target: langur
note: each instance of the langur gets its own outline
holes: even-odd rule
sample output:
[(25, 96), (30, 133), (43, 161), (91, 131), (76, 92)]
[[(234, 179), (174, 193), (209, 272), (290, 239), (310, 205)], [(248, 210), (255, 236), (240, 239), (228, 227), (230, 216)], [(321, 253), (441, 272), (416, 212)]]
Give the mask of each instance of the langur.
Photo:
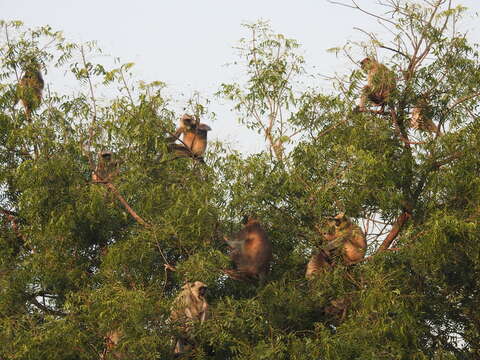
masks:
[(311, 280), (316, 275), (320, 272), (328, 269), (332, 266), (328, 254), (324, 250), (318, 249), (312, 255), (307, 265), (306, 272), (305, 276), (307, 280)]
[(107, 151), (103, 151), (99, 153), (96, 169), (92, 174), (92, 181), (95, 183), (107, 183), (111, 181), (119, 172), (118, 166), (118, 162), (113, 160), (112, 157), (113, 157), (112, 152)]
[(194, 282), (185, 284), (180, 292), (175, 299), (172, 306), (170, 318), (171, 321), (180, 328), (181, 335), (176, 340), (174, 354), (181, 354), (190, 350), (188, 334), (191, 331), (192, 323), (198, 321), (202, 324), (208, 317), (208, 304), (205, 298), (207, 287), (203, 282), (196, 281)]
[(20, 80), (18, 84), (17, 95), (25, 109), (25, 112), (27, 119), (31, 119), (31, 114), (34, 110), (40, 106), (42, 98), (42, 93), (44, 86), (44, 81), (41, 74), (40, 70), (41, 68), (39, 63), (32, 61), (24, 70), (24, 74)]
[(178, 157), (193, 157), (198, 159), (202, 159), (207, 146), (207, 134), (211, 129), (208, 125), (201, 123), (197, 117), (185, 114), (181, 117), (179, 126), (174, 135), (173, 141), (179, 139), (182, 134), (182, 144), (177, 144), (173, 143), (169, 144), (169, 149), (175, 153)]
[(384, 65), (367, 57), (361, 61), (361, 67), (367, 74), (367, 85), (362, 90), (362, 92), (359, 107), (360, 111), (365, 111), (367, 102), (370, 101), (376, 106), (381, 106), (383, 111), (384, 106), (391, 100), (391, 95), (396, 88), (396, 81), (394, 72), (389, 69)]
[(364, 258), (367, 246), (365, 235), (359, 226), (352, 222), (344, 213), (341, 213), (330, 219), (329, 218), (330, 231), (324, 233), (324, 237), (327, 241), (327, 244), (322, 248), (326, 251), (335, 255), (341, 255), (346, 264), (352, 264), (358, 262)]
[(230, 256), (235, 265), (236, 269), (232, 270), (224, 270), (230, 277), (237, 280), (246, 280), (254, 278), (258, 278), (261, 284), (263, 284), (267, 275), (270, 263), (272, 259), (272, 245), (260, 223), (255, 219), (247, 216), (244, 220), (244, 228), (236, 234), (232, 240), (223, 237), (231, 249)]
[(333, 267), (333, 258), (341, 257), (344, 263), (348, 265), (356, 263), (364, 258), (367, 246), (365, 236), (360, 227), (352, 222), (343, 212), (336, 216), (328, 219), (327, 225), (328, 229), (322, 235), (327, 242), (313, 255), (307, 265), (306, 274), (306, 279), (311, 279), (321, 271)]
[(434, 115), (433, 109), (431, 105), (430, 105), (426, 96), (421, 96), (416, 103), (412, 110), (411, 116), (410, 125), (413, 129), (435, 133), (438, 132), (438, 128), (432, 120)]

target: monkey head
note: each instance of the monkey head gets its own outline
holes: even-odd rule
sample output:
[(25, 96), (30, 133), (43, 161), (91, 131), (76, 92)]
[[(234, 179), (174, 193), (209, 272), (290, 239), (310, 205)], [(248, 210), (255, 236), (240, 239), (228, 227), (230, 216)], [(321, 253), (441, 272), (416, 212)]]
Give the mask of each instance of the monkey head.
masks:
[(110, 161), (112, 157), (112, 152), (108, 151), (102, 151), (100, 154), (101, 158), (106, 161)]
[(331, 217), (327, 217), (326, 225), (325, 230), (322, 234), (324, 238), (328, 241), (330, 241), (336, 238), (336, 234), (349, 226), (351, 222), (344, 212), (341, 212), (335, 216)]
[(247, 224), (250, 218), (250, 216), (248, 215), (243, 215), (242, 218), (241, 222), (243, 226), (244, 225)]
[(244, 214), (242, 217), (241, 224), (245, 226), (251, 225), (259, 222), (257, 219), (256, 214)]
[(184, 114), (180, 119), (180, 127), (182, 127), (188, 130), (192, 130), (197, 127), (198, 123), (199, 125), (199, 120), (194, 115)]
[(41, 71), (42, 69), (42, 65), (38, 61), (34, 59), (30, 59), (24, 63), (22, 67), (26, 75), (27, 74), (36, 73)]
[(200, 281), (194, 281), (196, 282), (187, 283), (181, 288), (184, 289), (188, 289), (192, 292), (195, 297), (199, 299), (203, 299), (206, 293), (208, 288), (206, 284)]
[(368, 57), (364, 58), (360, 63), (361, 67), (363, 70), (367, 70), (369, 69), (369, 65), (372, 63), (372, 59)]

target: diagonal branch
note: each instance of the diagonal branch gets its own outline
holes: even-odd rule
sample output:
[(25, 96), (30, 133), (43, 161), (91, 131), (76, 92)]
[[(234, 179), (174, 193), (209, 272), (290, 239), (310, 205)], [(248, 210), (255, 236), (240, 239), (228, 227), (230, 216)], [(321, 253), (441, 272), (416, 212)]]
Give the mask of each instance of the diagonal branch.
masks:
[(393, 225), (391, 230), (390, 231), (390, 232), (385, 239), (378, 249), (377, 252), (379, 252), (387, 250), (398, 235), (406, 223), (411, 217), (411, 213), (407, 210), (404, 210), (404, 211), (397, 219)]
[(125, 199), (119, 192), (115, 186), (111, 183), (109, 182), (103, 182), (103, 185), (112, 191), (117, 198), (122, 204), (132, 217), (140, 224), (147, 228), (151, 227), (152, 226), (148, 223), (134, 211)]

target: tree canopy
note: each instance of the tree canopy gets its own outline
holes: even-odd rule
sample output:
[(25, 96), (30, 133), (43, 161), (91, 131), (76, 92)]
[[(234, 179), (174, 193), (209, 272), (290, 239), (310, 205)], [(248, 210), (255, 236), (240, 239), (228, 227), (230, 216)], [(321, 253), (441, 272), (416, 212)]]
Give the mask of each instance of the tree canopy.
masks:
[[(331, 92), (303, 86), (301, 80), (308, 75), (298, 42), (275, 32), (264, 22), (244, 25), (249, 35), (238, 43), (238, 67), (243, 73), (243, 82), (219, 84), (218, 98), (203, 102), (192, 98), (186, 110), (209, 124), (208, 101), (229, 100), (241, 123), (265, 137), (265, 151), (245, 155), (219, 142), (209, 141), (205, 162), (173, 156), (167, 147), (181, 115), (173, 111), (162, 82), (146, 83), (133, 79), (132, 63), (109, 65), (96, 62), (101, 51), (95, 42), (72, 43), (48, 26), (30, 29), (18, 21), (1, 22), (0, 76), (0, 360), (48, 359), (55, 360), (98, 359), (105, 350), (105, 338), (111, 331), (122, 331), (120, 343), (105, 358), (146, 359), (173, 359), (173, 339), (178, 331), (169, 320), (172, 303), (185, 281), (201, 281), (209, 286), (210, 319), (192, 328), (192, 350), (180, 357), (196, 359), (476, 359), (480, 358), (480, 63), (478, 46), (456, 29), (467, 9), (448, 0), (421, 1), (385, 0), (378, 3), (376, 14), (363, 9), (355, 0), (338, 3), (354, 9), (389, 29), (386, 40), (364, 28), (365, 40), (330, 50), (352, 61), (352, 72), (334, 75)], [(265, 283), (231, 280), (223, 270), (233, 267), (223, 237), (240, 230), (242, 215), (254, 215), (263, 225), (273, 245), (272, 267)], [(305, 267), (312, 253), (324, 242), (322, 234), (326, 218), (343, 211), (364, 230), (368, 243), (366, 258), (354, 265), (339, 264), (310, 280), (305, 280)], [(383, 64), (395, 75), (396, 88), (384, 109), (370, 105), (364, 110), (357, 106), (368, 77), (358, 64), (366, 56)], [(45, 77), (42, 102), (29, 114), (18, 101), (26, 96), (19, 82), (33, 63)], [(101, 151), (112, 152), (116, 174), (105, 181), (92, 181)], [(75, 94), (56, 92), (47, 75), (55, 69), (75, 76)], [(421, 102), (436, 130), (412, 127), (412, 113)]]

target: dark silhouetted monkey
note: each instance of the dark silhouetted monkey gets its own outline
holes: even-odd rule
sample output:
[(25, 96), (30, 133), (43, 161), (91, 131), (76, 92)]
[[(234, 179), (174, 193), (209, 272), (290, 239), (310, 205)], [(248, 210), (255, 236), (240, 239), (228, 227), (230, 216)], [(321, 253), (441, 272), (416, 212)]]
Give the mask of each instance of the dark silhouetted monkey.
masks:
[(258, 278), (263, 285), (269, 269), (269, 265), (272, 259), (272, 245), (260, 223), (255, 219), (247, 216), (244, 220), (244, 228), (235, 235), (231, 240), (225, 237), (225, 240), (231, 248), (230, 256), (234, 263), (236, 268), (233, 270), (226, 270), (225, 272), (234, 279), (245, 280), (252, 278)]
[(42, 98), (42, 93), (44, 86), (44, 81), (42, 75), (40, 71), (41, 68), (39, 63), (33, 61), (25, 67), (23, 75), (18, 84), (17, 95), (25, 109), (25, 112), (28, 119), (31, 119), (31, 114), (34, 110), (40, 106)]
[(392, 93), (396, 88), (396, 81), (394, 72), (389, 69), (384, 65), (367, 57), (361, 61), (361, 67), (367, 74), (367, 85), (362, 90), (361, 98), (359, 107), (361, 111), (365, 111), (367, 102), (370, 101), (375, 105), (384, 107), (389, 101)]
[(103, 151), (99, 153), (96, 168), (94, 172), (92, 172), (92, 181), (96, 183), (106, 183), (111, 181), (119, 173), (118, 162), (114, 160), (112, 152), (108, 151)]

